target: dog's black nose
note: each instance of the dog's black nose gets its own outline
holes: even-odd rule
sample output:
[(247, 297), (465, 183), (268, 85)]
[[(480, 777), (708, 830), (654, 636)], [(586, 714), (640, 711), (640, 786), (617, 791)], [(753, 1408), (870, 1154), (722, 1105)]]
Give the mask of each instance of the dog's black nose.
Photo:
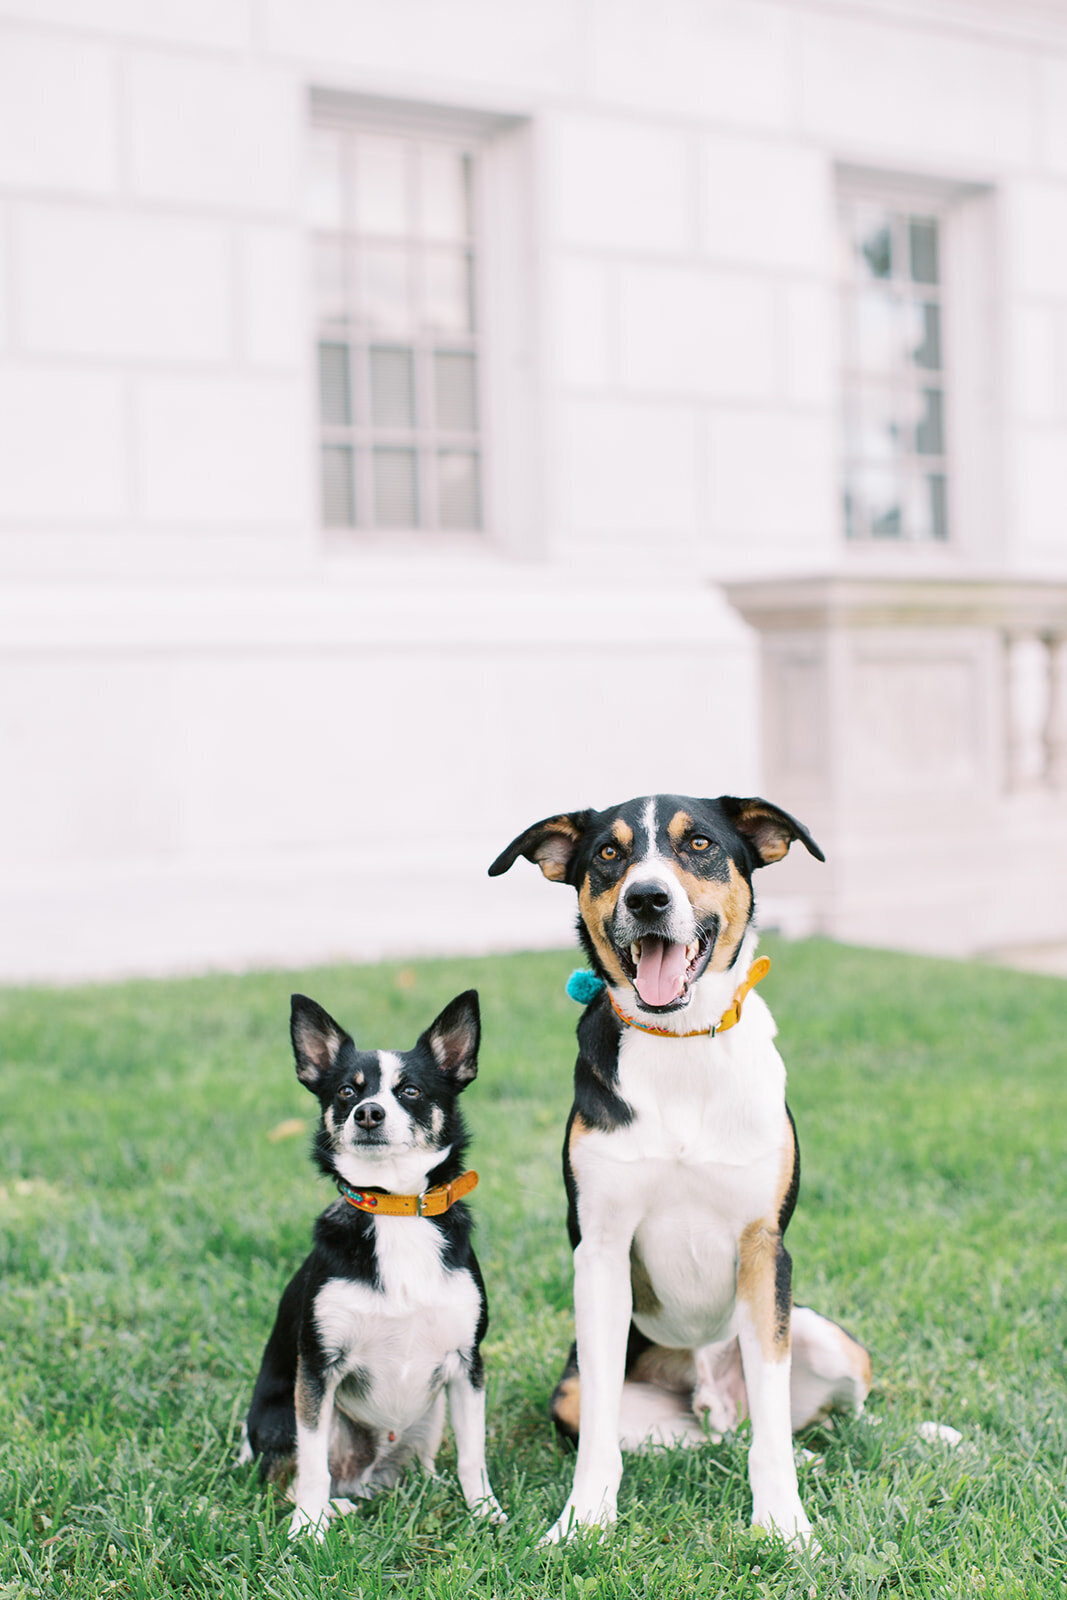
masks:
[(627, 909), (636, 916), (654, 916), (666, 911), (670, 904), (670, 894), (660, 881), (633, 882), (626, 890), (624, 900)]
[(372, 1101), (367, 1101), (360, 1104), (354, 1112), (354, 1119), (361, 1128), (368, 1130), (381, 1124), (385, 1119), (385, 1109), (379, 1104)]

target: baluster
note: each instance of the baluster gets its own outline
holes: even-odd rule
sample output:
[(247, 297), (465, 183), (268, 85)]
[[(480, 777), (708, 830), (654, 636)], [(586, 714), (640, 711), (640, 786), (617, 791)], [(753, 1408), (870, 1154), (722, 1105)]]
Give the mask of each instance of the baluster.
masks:
[(1056, 792), (1067, 792), (1067, 634), (1050, 634), (1045, 637), (1048, 677), (1047, 711), (1044, 730), (1045, 762), (1046, 777), (1049, 788)]
[(1007, 793), (1016, 793), (1022, 786), (1023, 741), (1018, 711), (1016, 685), (1017, 648), (1020, 642), (1019, 636), (1006, 630), (1003, 635), (1003, 663), (1004, 751), (1004, 780)]
[(1012, 793), (1029, 792), (1043, 787), (1046, 781), (1047, 757), (1048, 653), (1045, 639), (1030, 631), (1012, 630), (1005, 633), (1005, 758), (1007, 791)]

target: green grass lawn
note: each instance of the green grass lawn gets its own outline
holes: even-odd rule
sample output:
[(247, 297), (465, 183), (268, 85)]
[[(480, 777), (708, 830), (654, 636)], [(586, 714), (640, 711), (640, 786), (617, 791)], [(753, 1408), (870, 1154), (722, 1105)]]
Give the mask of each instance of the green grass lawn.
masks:
[[(553, 1440), (545, 1405), (571, 1337), (570, 1272), (559, 1161), (579, 1010), (563, 995), (568, 953), (0, 994), (0, 1429), (0, 1597), (341, 1596), (797, 1596), (1061, 1596), (1067, 1586), (1063, 1498), (1067, 1449), (1063, 1378), (1065, 1252), (1064, 1061), (1067, 986), (1060, 980), (831, 946), (766, 942), (775, 966), (762, 991), (777, 1016), (804, 1160), (800, 1204), (789, 1233), (797, 1298), (841, 1320), (871, 1347), (876, 1381), (866, 1417), (809, 1436), (800, 1490), (819, 1532), (819, 1554), (798, 1556), (749, 1531), (745, 1441), (628, 1459), (615, 1536), (545, 1553), (534, 1543), (565, 1500), (573, 1459)], [(474, 983), (481, 992), (485, 1031), (480, 1076), (464, 1098), (482, 1183), (472, 1202), (489, 1295), (490, 1471), (511, 1522), (498, 1532), (471, 1523), (442, 1450), (443, 1479), (406, 1483), (333, 1528), (323, 1548), (286, 1543), (286, 1516), (248, 1470), (232, 1471), (238, 1431), (280, 1290), (305, 1251), (312, 1219), (334, 1194), (308, 1163), (304, 1133), (271, 1141), (280, 1123), (314, 1110), (293, 1072), (287, 1030), (290, 989), (314, 995), (367, 1046), (408, 1046), (451, 995)], [(965, 1438), (955, 1450), (916, 1437), (923, 1419), (953, 1424)]]

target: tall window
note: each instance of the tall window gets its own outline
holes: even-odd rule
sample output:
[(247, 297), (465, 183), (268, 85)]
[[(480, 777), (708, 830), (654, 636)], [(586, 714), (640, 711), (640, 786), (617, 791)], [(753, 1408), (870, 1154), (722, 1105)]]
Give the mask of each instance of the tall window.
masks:
[(949, 529), (942, 276), (942, 225), (932, 209), (911, 209), (857, 197), (845, 197), (840, 210), (842, 296), (844, 513), (847, 538), (859, 541), (946, 541)]
[(475, 150), (463, 141), (323, 126), (312, 131), (307, 203), (313, 231), (321, 430), (321, 491), (323, 519), (327, 527), (375, 530), (478, 530), (483, 525), (476, 287)]

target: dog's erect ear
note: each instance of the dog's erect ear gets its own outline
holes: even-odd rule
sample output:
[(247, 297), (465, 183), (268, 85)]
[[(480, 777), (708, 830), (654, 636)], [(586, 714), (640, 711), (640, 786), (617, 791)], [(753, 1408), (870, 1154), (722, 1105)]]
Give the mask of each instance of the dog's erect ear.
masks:
[(778, 807), (760, 798), (741, 798), (723, 795), (718, 802), (726, 812), (734, 826), (749, 840), (757, 858), (755, 866), (770, 864), (783, 858), (794, 840), (800, 840), (811, 855), (820, 861), (826, 860), (824, 854), (803, 825)]
[(521, 855), (540, 866), (544, 875), (552, 881), (566, 881), (571, 861), (593, 814), (590, 809), (549, 817), (529, 827), (502, 852), (488, 869), (490, 876), (497, 876), (508, 870)]
[(334, 1066), (344, 1042), (352, 1043), (349, 1036), (316, 1002), (301, 994), (292, 994), (291, 999), (291, 1035), (298, 1078), (311, 1092), (316, 1090), (324, 1074)]
[(420, 1037), (419, 1043), (427, 1045), (440, 1071), (462, 1088), (476, 1076), (480, 1037), (480, 1018), (478, 994), (476, 990), (469, 990), (454, 998)]

